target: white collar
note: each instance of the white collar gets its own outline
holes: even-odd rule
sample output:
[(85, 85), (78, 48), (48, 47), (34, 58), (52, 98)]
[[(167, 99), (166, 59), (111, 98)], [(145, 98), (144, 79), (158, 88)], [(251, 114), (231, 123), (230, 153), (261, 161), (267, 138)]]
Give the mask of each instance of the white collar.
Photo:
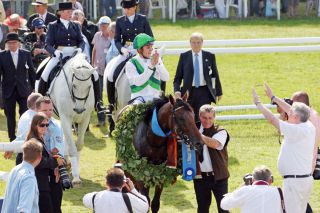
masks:
[(18, 54), (19, 50), (19, 48), (14, 52), (10, 51), (11, 54)]
[(133, 22), (135, 17), (135, 13), (134, 15), (127, 17), (132, 24)]
[(60, 18), (60, 20), (67, 29), (68, 26), (70, 21)]
[[(202, 55), (202, 50), (201, 50), (197, 53), (200, 58)], [(196, 54), (192, 49), (192, 55), (194, 56)]]
[(47, 14), (47, 10), (44, 14), (39, 14), (39, 18), (40, 17), (46, 18)]

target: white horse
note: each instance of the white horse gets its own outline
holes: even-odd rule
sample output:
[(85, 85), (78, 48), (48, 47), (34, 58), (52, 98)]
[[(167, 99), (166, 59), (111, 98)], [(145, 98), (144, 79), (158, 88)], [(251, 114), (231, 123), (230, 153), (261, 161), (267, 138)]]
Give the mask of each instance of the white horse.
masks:
[[(73, 179), (72, 181), (74, 185), (81, 184), (80, 176), (79, 153), (83, 147), (84, 143), (84, 136), (89, 123), (91, 114), (94, 108), (94, 95), (93, 86), (91, 78), (92, 74), (95, 70), (87, 61), (83, 53), (79, 53), (69, 60), (52, 83), (49, 91), (49, 95), (53, 102), (53, 103), (57, 110), (61, 120), (61, 124), (64, 134), (66, 147), (65, 148), (66, 156), (70, 158)], [(74, 143), (72, 131), (72, 123), (78, 123), (77, 132), (78, 137), (76, 143)]]

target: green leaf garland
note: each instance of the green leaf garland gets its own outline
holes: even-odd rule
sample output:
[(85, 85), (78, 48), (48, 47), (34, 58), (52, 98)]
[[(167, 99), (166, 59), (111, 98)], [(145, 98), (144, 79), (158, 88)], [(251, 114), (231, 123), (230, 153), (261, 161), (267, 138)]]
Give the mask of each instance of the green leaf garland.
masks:
[(135, 130), (137, 126), (144, 118), (147, 109), (153, 106), (151, 102), (146, 104), (133, 105), (123, 113), (121, 117), (118, 121), (115, 129), (113, 133), (116, 143), (116, 154), (117, 158), (121, 161), (123, 165), (123, 169), (129, 173), (138, 180), (144, 182), (145, 186), (151, 187), (152, 186), (157, 186), (162, 184), (167, 185), (173, 183), (175, 179), (180, 172), (178, 169), (166, 168), (166, 162), (160, 165), (155, 165), (147, 162), (147, 158), (139, 156), (133, 145), (133, 138)]

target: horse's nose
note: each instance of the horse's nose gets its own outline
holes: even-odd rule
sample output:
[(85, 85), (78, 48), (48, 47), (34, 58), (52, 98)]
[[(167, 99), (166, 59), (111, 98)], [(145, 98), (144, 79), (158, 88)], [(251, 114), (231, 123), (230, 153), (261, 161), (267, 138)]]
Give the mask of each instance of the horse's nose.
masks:
[(77, 108), (73, 108), (73, 112), (74, 111), (78, 114), (80, 114), (86, 110), (85, 108), (79, 108), (81, 109)]

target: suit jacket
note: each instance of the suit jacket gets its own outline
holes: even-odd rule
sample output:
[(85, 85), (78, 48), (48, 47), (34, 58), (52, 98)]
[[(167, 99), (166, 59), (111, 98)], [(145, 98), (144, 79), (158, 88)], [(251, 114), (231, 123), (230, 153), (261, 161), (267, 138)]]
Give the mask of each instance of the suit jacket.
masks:
[(81, 49), (84, 50), (85, 44), (81, 32), (80, 25), (71, 21), (70, 20), (68, 28), (67, 30), (59, 18), (58, 20), (49, 24), (48, 27), (47, 35), (46, 40), (46, 50), (52, 55), (53, 55), (58, 46), (76, 46)]
[(0, 54), (0, 79), (2, 83), (3, 98), (7, 99), (10, 98), (16, 87), (18, 92), (21, 97), (28, 97), (34, 88), (36, 75), (34, 67), (32, 61), (31, 52), (21, 49), (19, 49), (18, 57), (18, 61), (17, 68), (15, 68), (13, 60), (11, 54), (9, 50), (1, 51)]
[[(46, 26), (48, 26), (48, 24), (57, 20), (57, 18), (53, 13), (47, 12), (46, 19), (44, 21)], [(28, 28), (32, 31), (34, 30), (32, 26), (32, 22), (35, 18), (39, 17), (39, 14), (37, 13), (33, 14), (29, 17), (29, 18), (26, 25), (27, 25)]]
[[(177, 68), (176, 73), (173, 84), (174, 84), (174, 92), (180, 91), (182, 95), (188, 90), (190, 92), (192, 88), (192, 85), (194, 77), (193, 61), (192, 54), (192, 50), (186, 52), (181, 54), (180, 57)], [(222, 89), (220, 80), (217, 68), (215, 59), (215, 55), (209, 52), (202, 50), (202, 59), (203, 73), (207, 88), (212, 96), (214, 102), (216, 102), (216, 96), (222, 96)], [(215, 88), (213, 88), (212, 82), (212, 78), (215, 78)], [(182, 80), (183, 80), (183, 84), (180, 88)]]
[(6, 37), (9, 32), (9, 30), (8, 26), (4, 24), (0, 24), (0, 26), (3, 36), (2, 40), (0, 42), (0, 49), (3, 50), (5, 49), (5, 43)]
[(126, 16), (124, 16), (118, 17), (116, 21), (115, 43), (118, 50), (121, 54), (121, 47), (123, 47), (127, 41), (132, 42), (136, 36), (137, 35), (141, 33), (145, 33), (149, 35), (149, 36), (153, 36), (153, 34), (149, 23), (146, 17), (146, 16), (139, 14), (135, 14), (134, 20), (132, 24)]

